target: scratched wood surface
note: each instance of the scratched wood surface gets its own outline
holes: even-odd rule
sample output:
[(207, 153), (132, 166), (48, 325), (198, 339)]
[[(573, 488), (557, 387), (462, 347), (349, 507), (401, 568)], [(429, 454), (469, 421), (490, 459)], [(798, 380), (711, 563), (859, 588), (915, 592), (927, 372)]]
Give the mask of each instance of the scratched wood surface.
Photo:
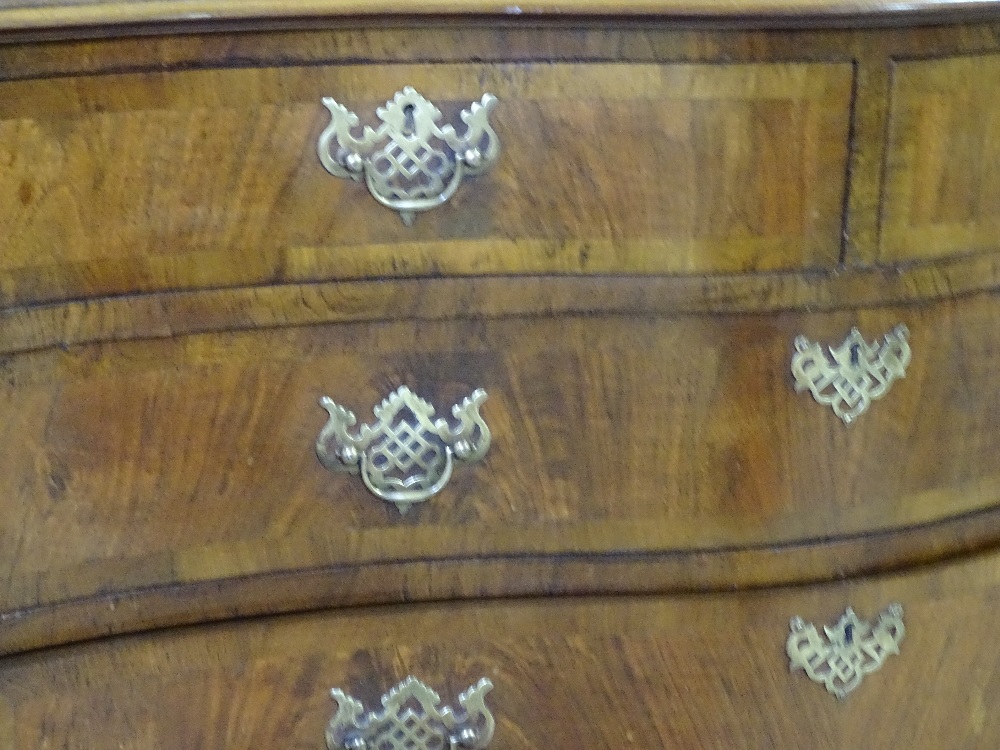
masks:
[[(434, 686), (446, 704), (485, 675), (496, 685), (486, 699), (497, 721), (492, 748), (745, 748), (749, 750), (802, 747), (835, 750), (854, 747), (978, 750), (1000, 744), (1000, 726), (992, 710), (1000, 696), (997, 638), (1000, 568), (994, 556), (905, 575), (779, 591), (662, 598), (592, 598), (384, 607), (261, 619), (105, 640), (14, 657), (0, 663), (0, 737), (11, 747), (135, 748), (247, 750), (276, 747), (312, 750), (323, 746), (323, 731), (336, 706), (327, 692), (336, 685), (373, 708), (382, 693), (411, 673)], [(819, 627), (836, 621), (848, 605), (870, 619), (892, 602), (903, 604), (906, 633), (899, 651), (842, 702), (789, 667), (785, 647), (790, 618), (797, 615)]]

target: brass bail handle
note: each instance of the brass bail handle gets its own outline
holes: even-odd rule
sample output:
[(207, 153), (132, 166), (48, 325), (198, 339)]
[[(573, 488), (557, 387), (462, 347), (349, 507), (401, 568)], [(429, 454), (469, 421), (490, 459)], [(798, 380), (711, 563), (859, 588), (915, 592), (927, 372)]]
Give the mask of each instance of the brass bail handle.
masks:
[(488, 450), (491, 440), (490, 430), (479, 413), (480, 407), (487, 399), (486, 390), (478, 389), (452, 408), (453, 424), (444, 419), (434, 419), (435, 408), (404, 385), (373, 409), (376, 421), (351, 431), (358, 421), (352, 412), (325, 396), (319, 401), (330, 417), (316, 440), (316, 451), (321, 464), (332, 471), (360, 474), (364, 485), (377, 497), (393, 504), (404, 514), (415, 504), (426, 501), (442, 490), (451, 478), (455, 462), (471, 464), (481, 460)]
[(366, 125), (358, 136), (351, 132), (361, 124), (358, 116), (330, 96), (321, 100), (330, 115), (330, 123), (320, 136), (317, 146), (320, 161), (326, 170), (337, 177), (364, 181), (371, 194), (380, 204), (397, 211), (408, 226), (412, 225), (416, 213), (432, 209), (449, 201), (466, 176), (480, 175), (492, 167), (500, 154), (500, 143), (488, 119), (499, 101), (488, 92), (459, 114), (465, 129), (460, 134), (452, 124), (441, 125), (442, 114), (438, 108), (410, 86), (406, 86), (375, 112), (381, 123), (376, 129)]

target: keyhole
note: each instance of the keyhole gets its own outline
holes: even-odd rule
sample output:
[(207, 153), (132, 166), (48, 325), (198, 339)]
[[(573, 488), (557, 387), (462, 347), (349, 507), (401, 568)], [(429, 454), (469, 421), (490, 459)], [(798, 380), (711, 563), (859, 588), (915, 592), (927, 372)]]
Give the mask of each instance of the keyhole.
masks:
[(853, 634), (854, 624), (846, 624), (844, 631), (844, 641), (845, 645), (851, 645), (853, 641)]
[(850, 362), (852, 367), (857, 367), (859, 363), (860, 344), (855, 344), (851, 346), (850, 353)]
[(415, 105), (411, 104), (406, 104), (403, 109), (404, 118), (403, 129), (403, 134), (407, 136), (412, 136), (415, 131), (414, 117)]

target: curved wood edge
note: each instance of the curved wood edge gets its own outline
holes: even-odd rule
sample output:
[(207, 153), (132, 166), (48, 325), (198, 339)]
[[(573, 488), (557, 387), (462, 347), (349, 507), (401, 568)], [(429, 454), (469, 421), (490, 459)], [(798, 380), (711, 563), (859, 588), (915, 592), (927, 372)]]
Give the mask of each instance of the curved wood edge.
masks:
[(104, 342), (149, 339), (195, 334), (330, 323), (384, 322), (402, 320), (484, 319), (536, 315), (585, 314), (671, 315), (686, 314), (769, 313), (796, 310), (810, 312), (928, 302), (1000, 289), (1000, 255), (986, 253), (907, 267), (700, 277), (530, 276), (362, 280), (161, 293), (70, 302), (0, 310), (0, 355)]
[(127, 2), (37, 0), (0, 11), (0, 31), (26, 31), (89, 27), (92, 36), (104, 36), (115, 33), (115, 25), (170, 24), (198, 28), (215, 22), (253, 22), (383, 15), (441, 15), (464, 14), (504, 16), (579, 15), (626, 15), (675, 17), (687, 20), (734, 20), (746, 28), (783, 20), (795, 26), (821, 25), (830, 21), (860, 20), (879, 25), (982, 17), (997, 8), (996, 0), (913, 0), (904, 4), (872, 0), (536, 0), (524, 4), (505, 0), (423, 0), (413, 3), (384, 0), (375, 3), (362, 0), (243, 0), (150, 0)]
[(111, 636), (191, 624), (340, 607), (454, 600), (596, 595), (667, 595), (722, 592), (820, 583), (896, 572), (1000, 548), (1000, 506), (937, 522), (873, 534), (747, 548), (624, 553), (490, 556), (464, 559), (395, 560), (377, 564), (316, 567), (308, 570), (280, 571), (225, 580), (155, 586), (96, 595), (0, 614), (0, 656)]

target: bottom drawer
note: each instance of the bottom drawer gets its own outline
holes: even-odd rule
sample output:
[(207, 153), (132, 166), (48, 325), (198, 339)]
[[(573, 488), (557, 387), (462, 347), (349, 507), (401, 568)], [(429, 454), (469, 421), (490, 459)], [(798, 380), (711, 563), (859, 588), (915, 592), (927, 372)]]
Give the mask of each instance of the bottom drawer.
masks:
[[(335, 707), (327, 690), (335, 685), (373, 709), (382, 693), (411, 673), (438, 690), (444, 703), (455, 706), (457, 694), (486, 676), (496, 686), (485, 699), (497, 722), (491, 748), (927, 748), (932, 750), (1000, 747), (1000, 722), (994, 709), (1000, 699), (1000, 648), (996, 636), (1000, 558), (983, 557), (906, 575), (791, 590), (666, 598), (598, 598), (386, 607), (285, 616), (108, 639), (12, 657), (0, 663), (0, 747), (140, 748), (318, 750)], [(899, 650), (842, 701), (789, 665), (785, 650), (791, 616), (820, 623), (833, 623), (850, 604), (864, 620), (897, 600), (904, 606), (906, 634)], [(379, 744), (380, 750), (414, 747), (402, 742)]]

